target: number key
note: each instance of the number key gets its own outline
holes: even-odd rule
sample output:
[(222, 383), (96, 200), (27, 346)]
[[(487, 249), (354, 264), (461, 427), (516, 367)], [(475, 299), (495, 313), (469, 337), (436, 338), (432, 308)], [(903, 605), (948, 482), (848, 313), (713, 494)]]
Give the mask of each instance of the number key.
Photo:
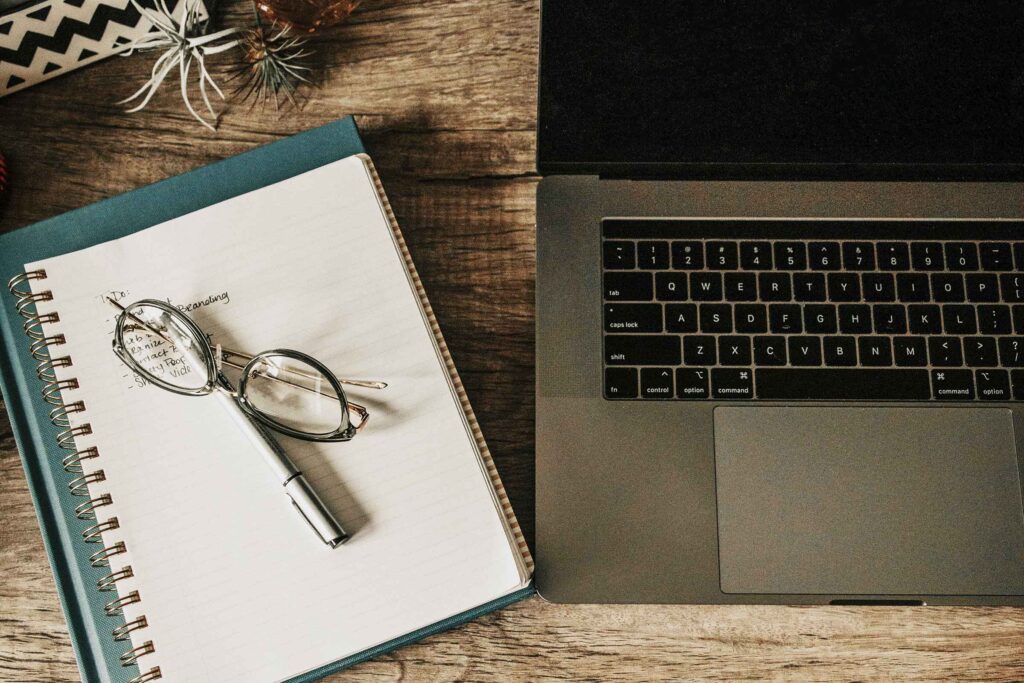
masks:
[(707, 264), (710, 269), (721, 270), (734, 270), (738, 269), (739, 265), (737, 246), (735, 242), (708, 241), (706, 250)]
[(841, 253), (839, 244), (835, 242), (811, 242), (808, 247), (810, 259), (810, 266), (812, 270), (837, 270), (841, 269)]
[(960, 271), (973, 271), (979, 268), (977, 249), (975, 243), (963, 242), (957, 242), (953, 243), (947, 243), (945, 248), (946, 256), (946, 264), (949, 270)]
[(677, 270), (701, 270), (704, 266), (704, 260), (703, 247), (701, 243), (697, 241), (678, 241), (672, 243), (672, 256), (673, 268)]
[(874, 248), (872, 244), (868, 242), (845, 242), (842, 246), (844, 267), (848, 270), (853, 270), (862, 271), (875, 269), (875, 257)]
[(772, 256), (770, 243), (766, 242), (740, 242), (740, 265), (745, 270), (767, 270), (772, 268)]
[(637, 262), (639, 268), (651, 270), (661, 270), (668, 269), (669, 265), (669, 247), (667, 242), (658, 242), (642, 241), (637, 244)]
[(775, 255), (775, 265), (778, 270), (804, 270), (807, 266), (807, 256), (804, 243), (800, 242), (777, 242), (774, 249)]
[(902, 271), (910, 269), (910, 259), (908, 246), (904, 243), (894, 242), (883, 242), (878, 244), (878, 254), (879, 266), (881, 270), (890, 271)]
[(942, 247), (940, 243), (934, 242), (916, 242), (911, 245), (912, 265), (915, 270), (930, 271), (940, 271), (944, 269)]

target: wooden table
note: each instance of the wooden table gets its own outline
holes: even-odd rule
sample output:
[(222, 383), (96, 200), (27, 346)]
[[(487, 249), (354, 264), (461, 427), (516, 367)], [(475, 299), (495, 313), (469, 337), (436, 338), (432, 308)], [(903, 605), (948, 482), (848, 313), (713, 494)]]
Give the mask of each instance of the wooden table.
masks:
[[(367, 0), (347, 24), (317, 46), (328, 67), (324, 82), (301, 111), (228, 109), (215, 135), (188, 118), (174, 89), (168, 87), (142, 114), (128, 115), (114, 102), (132, 92), (148, 72), (148, 58), (114, 59), (0, 101), (0, 148), (8, 154), (14, 176), (14, 196), (0, 224), (7, 230), (140, 186), (353, 112), (384, 181), (519, 518), (531, 540), (533, 525), (533, 441), (534, 138), (538, 7), (536, 0)], [(750, 679), (1024, 679), (1024, 610), (957, 608), (833, 608), (553, 605), (536, 598), (341, 673), (329, 680), (403, 680), (422, 681)], [(76, 666), (9, 424), (3, 415), (0, 426), (0, 677), (4, 681), (64, 681), (78, 679)], [(224, 0), (231, 18), (245, 10), (239, 0)]]

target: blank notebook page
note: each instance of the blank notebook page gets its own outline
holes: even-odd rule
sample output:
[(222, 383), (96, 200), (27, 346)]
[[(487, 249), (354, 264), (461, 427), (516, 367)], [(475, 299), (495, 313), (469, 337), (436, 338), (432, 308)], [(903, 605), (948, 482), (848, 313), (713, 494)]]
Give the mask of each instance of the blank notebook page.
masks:
[[(104, 535), (105, 546), (122, 539), (129, 551), (113, 558), (110, 569), (131, 565), (135, 576), (118, 584), (119, 595), (138, 589), (142, 602), (124, 609), (128, 621), (145, 614), (148, 626), (132, 634), (132, 646), (152, 641), (156, 651), (139, 661), (143, 671), (157, 665), (170, 681), (282, 681), (470, 609), (522, 587), (529, 579), (400, 254), (366, 162), (351, 157), (117, 240), (26, 266), (46, 269), (45, 287), (61, 320), (46, 330), (67, 337), (58, 353), (74, 359), (58, 376), (78, 378), (80, 388), (63, 392), (64, 401), (86, 401), (77, 423), (89, 422), (93, 433), (77, 439), (78, 448), (99, 447), (100, 458), (87, 462), (86, 472), (102, 467), (106, 480), (91, 487), (91, 495), (109, 492), (115, 503), (99, 509), (99, 521), (116, 515), (121, 527)], [(108, 293), (126, 302), (155, 297), (185, 308), (216, 345), (253, 352), (290, 347), (319, 358), (341, 378), (382, 379), (391, 385), (382, 392), (347, 387), (350, 400), (369, 407), (369, 425), (349, 443), (313, 444), (280, 436), (279, 441), (352, 537), (346, 545), (329, 550), (297, 514), (269, 470), (216, 398), (180, 396), (142, 383), (110, 350), (116, 312), (102, 300)]]

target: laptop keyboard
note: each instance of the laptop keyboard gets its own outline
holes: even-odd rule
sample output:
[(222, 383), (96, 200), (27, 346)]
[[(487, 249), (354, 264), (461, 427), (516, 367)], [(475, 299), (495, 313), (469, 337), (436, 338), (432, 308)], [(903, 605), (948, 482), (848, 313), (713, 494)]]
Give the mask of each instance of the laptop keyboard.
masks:
[(743, 400), (1024, 401), (1024, 221), (740, 220), (608, 219), (603, 222), (604, 392), (607, 399)]

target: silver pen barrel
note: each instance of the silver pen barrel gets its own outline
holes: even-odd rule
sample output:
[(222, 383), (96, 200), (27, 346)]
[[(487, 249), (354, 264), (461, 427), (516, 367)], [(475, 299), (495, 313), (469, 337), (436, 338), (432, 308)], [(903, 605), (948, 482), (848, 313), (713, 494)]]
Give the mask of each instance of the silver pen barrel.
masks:
[(326, 545), (332, 548), (336, 548), (347, 540), (348, 536), (340, 524), (312, 489), (308, 482), (267, 429), (260, 423), (243, 412), (228, 391), (217, 391), (218, 399), (263, 458), (272, 471), (296, 510)]

